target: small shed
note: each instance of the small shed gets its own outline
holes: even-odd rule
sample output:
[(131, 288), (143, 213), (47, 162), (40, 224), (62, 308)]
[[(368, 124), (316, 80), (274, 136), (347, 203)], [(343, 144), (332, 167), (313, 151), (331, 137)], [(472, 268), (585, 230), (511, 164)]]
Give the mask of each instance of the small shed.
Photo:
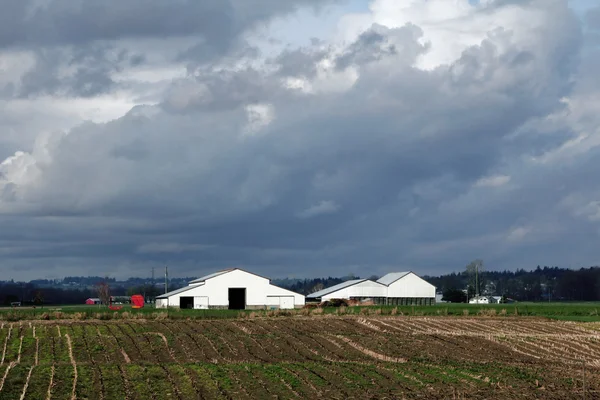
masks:
[(101, 299), (97, 298), (88, 298), (85, 302), (86, 305), (96, 305), (101, 304)]
[(271, 284), (269, 279), (238, 268), (233, 268), (216, 272), (191, 281), (187, 286), (156, 297), (156, 308), (178, 307), (182, 308), (205, 309), (213, 308), (222, 309), (263, 309), (267, 308), (284, 309), (302, 308), (305, 303), (305, 296)]

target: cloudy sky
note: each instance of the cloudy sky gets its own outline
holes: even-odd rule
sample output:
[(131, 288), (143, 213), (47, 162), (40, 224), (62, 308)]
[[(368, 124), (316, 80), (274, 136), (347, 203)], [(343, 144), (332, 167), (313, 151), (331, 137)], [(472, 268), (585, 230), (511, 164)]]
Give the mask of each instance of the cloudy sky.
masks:
[(224, 267), (239, 266), (277, 278), (354, 274), (368, 275), (408, 269), (424, 275), (460, 270), (473, 258), (482, 258), (488, 269), (530, 268), (545, 264), (576, 268), (597, 264), (600, 257), (600, 77), (600, 7), (592, 0), (219, 0), (0, 0), (0, 279), (52, 278), (72, 275), (149, 276), (151, 268), (169, 265), (172, 276), (194, 276)]

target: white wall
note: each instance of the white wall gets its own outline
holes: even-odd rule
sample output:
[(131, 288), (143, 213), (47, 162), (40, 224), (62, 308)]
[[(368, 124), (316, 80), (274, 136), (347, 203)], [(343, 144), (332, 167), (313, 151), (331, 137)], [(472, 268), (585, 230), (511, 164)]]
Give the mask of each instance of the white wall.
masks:
[[(234, 270), (212, 278), (210, 278), (198, 286), (169, 297), (168, 302), (168, 306), (173, 307), (179, 307), (180, 303), (180, 297), (188, 297), (207, 296), (209, 300), (209, 307), (228, 307), (228, 288), (246, 288), (246, 306), (263, 306), (270, 305), (267, 301), (267, 296), (293, 296), (295, 306), (303, 306), (305, 303), (305, 296), (270, 284), (268, 279), (240, 270)], [(281, 302), (277, 298), (277, 306)], [(271, 303), (276, 300), (270, 300)]]
[(321, 300), (323, 301), (333, 299), (348, 299), (351, 297), (387, 297), (387, 288), (386, 286), (373, 281), (368, 280), (339, 290), (326, 295), (322, 296)]
[(155, 308), (166, 308), (167, 306), (167, 299), (156, 299), (155, 304)]
[(393, 298), (435, 298), (435, 287), (426, 281), (411, 272), (388, 286), (388, 297)]

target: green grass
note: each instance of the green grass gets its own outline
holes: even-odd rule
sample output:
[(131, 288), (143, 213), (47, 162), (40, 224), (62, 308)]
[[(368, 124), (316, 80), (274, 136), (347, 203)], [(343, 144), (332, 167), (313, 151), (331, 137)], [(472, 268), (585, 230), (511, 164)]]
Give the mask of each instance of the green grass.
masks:
[[(587, 322), (600, 321), (600, 302), (562, 302), (542, 303), (524, 302), (522, 303), (481, 305), (471, 304), (440, 304), (429, 306), (379, 306), (338, 308), (332, 307), (324, 308), (323, 313), (328, 314), (337, 313), (354, 315), (369, 314), (416, 316), (493, 316), (504, 317), (525, 316), (546, 317), (555, 319)], [(43, 319), (127, 319), (131, 318), (168, 319), (225, 319), (242, 318), (251, 316), (277, 316), (282, 317), (301, 314), (308, 310), (284, 310), (280, 311), (258, 310), (241, 310), (211, 309), (207, 310), (179, 309), (156, 309), (151, 306), (136, 310), (127, 305), (118, 311), (112, 311), (105, 307), (97, 306), (78, 305), (37, 308), (24, 308), (20, 309), (0, 308), (0, 320), (13, 321)]]

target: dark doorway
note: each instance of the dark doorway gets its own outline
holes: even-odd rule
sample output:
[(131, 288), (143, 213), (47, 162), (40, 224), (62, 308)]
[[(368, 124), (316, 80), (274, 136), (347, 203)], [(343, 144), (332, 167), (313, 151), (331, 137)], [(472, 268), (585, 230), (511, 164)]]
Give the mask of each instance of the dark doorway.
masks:
[(180, 297), (180, 308), (183, 309), (193, 309), (194, 299), (193, 297)]
[(246, 303), (246, 288), (229, 288), (229, 309), (240, 310), (245, 309)]

